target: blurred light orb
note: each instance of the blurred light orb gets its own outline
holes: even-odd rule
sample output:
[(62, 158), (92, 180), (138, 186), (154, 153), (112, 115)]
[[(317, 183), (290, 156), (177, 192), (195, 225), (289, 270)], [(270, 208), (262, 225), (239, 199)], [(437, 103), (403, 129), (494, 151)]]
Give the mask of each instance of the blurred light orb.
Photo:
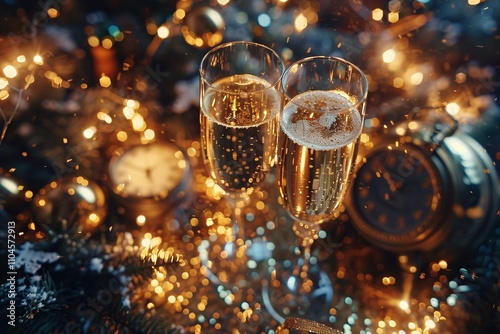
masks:
[(307, 26), (308, 25), (307, 18), (301, 13), (296, 17), (294, 25), (296, 31), (299, 32), (303, 31)]
[(384, 62), (389, 64), (390, 63), (394, 62), (396, 58), (396, 54), (395, 50), (391, 49), (389, 49), (385, 51), (382, 56)]
[(271, 23), (271, 19), (269, 15), (265, 13), (258, 15), (258, 22), (260, 26), (265, 27), (269, 27)]
[(409, 305), (407, 301), (403, 300), (401, 301), (400, 301), (399, 305), (402, 310), (406, 310), (409, 309)]
[(445, 109), (449, 114), (453, 116), (458, 114), (460, 110), (460, 106), (457, 103), (453, 102), (446, 105)]
[(17, 76), (17, 70), (12, 65), (8, 65), (4, 67), (3, 70), (4, 75), (8, 78), (13, 78)]
[(417, 72), (413, 74), (412, 73), (411, 79), (411, 83), (414, 85), (418, 85), (422, 83), (423, 79), (423, 74), (421, 72)]
[(376, 21), (381, 21), (383, 18), (384, 13), (382, 9), (378, 8), (377, 8), (372, 11), (372, 19)]
[(7, 87), (9, 83), (8, 80), (7, 80), (4, 78), (0, 78), (0, 89), (3, 89)]
[(160, 26), (157, 30), (157, 34), (161, 39), (165, 39), (166, 38), (170, 35), (170, 31), (167, 26), (163, 25), (164, 26)]

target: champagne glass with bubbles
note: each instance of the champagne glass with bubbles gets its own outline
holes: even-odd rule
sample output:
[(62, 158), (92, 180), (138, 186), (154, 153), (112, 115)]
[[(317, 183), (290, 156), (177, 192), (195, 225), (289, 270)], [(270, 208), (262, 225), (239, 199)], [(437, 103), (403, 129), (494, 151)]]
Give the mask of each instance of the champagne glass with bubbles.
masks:
[(225, 198), (232, 212), (231, 224), (218, 226), (208, 238), (198, 247), (204, 270), (208, 277), (219, 286), (221, 296), (229, 303), (234, 299), (233, 293), (249, 279), (246, 274), (248, 255), (247, 250), (251, 242), (245, 235), (241, 215), (242, 208), (248, 204), (249, 198), (263, 183), (277, 159), (277, 143), (278, 119), (281, 108), (280, 80), (284, 69), (281, 59), (272, 49), (257, 43), (240, 41), (223, 44), (209, 51), (202, 60), (200, 67), (200, 107), (201, 140), (204, 162), (211, 177), (225, 192)]
[(282, 86), (284, 104), (280, 118), (278, 176), (280, 199), (293, 220), (293, 228), (298, 238), (298, 245), (302, 256), (295, 265), (286, 266), (287, 261), (278, 261), (264, 290), (264, 302), (275, 318), (279, 321), (292, 316), (296, 316), (328, 322), (333, 293), (333, 289), (328, 275), (320, 269), (316, 261), (311, 255), (311, 246), (318, 237), (321, 223), (331, 219), (342, 202), (352, 175), (363, 125), (368, 86), (366, 76), (359, 68), (343, 59), (334, 57), (314, 56), (297, 61), (288, 68), (283, 75)]

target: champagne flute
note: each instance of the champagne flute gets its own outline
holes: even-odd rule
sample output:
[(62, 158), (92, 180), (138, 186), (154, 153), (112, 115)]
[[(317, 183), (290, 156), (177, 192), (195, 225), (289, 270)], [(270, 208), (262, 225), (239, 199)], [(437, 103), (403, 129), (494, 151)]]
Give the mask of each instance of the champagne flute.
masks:
[(279, 260), (264, 288), (264, 302), (272, 315), (281, 323), (286, 317), (296, 316), (327, 321), (332, 300), (333, 290), (331, 282), (327, 274), (312, 260), (311, 247), (319, 232), (321, 223), (331, 219), (342, 202), (352, 175), (363, 125), (368, 86), (366, 76), (358, 67), (340, 58), (321, 56), (314, 56), (297, 61), (288, 68), (283, 75), (282, 84), (284, 105), (280, 116), (278, 180), (281, 200), (285, 208), (294, 221), (293, 228), (298, 238), (298, 244), (302, 257), (295, 266), (284, 267)]
[(232, 219), (229, 226), (217, 226), (207, 240), (203, 241), (198, 249), (202, 260), (203, 269), (207, 276), (223, 290), (221, 294), (229, 304), (234, 297), (233, 293), (246, 284), (249, 279), (247, 272), (248, 249), (252, 241), (246, 238), (240, 211), (248, 204), (249, 196), (261, 186), (277, 160), (277, 143), (278, 121), (281, 105), (280, 81), (284, 68), (281, 59), (272, 49), (257, 43), (241, 41), (224, 43), (209, 51), (202, 60), (200, 67), (200, 107), (201, 139), (204, 163), (212, 179), (223, 189), (232, 213)]

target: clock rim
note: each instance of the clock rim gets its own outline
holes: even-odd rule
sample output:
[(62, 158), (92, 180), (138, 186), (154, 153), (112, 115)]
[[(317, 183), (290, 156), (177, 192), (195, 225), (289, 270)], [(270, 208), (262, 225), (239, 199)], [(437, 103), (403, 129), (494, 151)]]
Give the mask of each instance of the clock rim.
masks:
[[(489, 173), (484, 173), (487, 177), (484, 178), (484, 191), (482, 195), (487, 197), (486, 201), (485, 214), (480, 220), (483, 224), (479, 224), (476, 219), (460, 217), (456, 212), (452, 212), (449, 219), (453, 222), (454, 230), (450, 231), (448, 243), (452, 244), (455, 248), (457, 247), (463, 252), (456, 252), (456, 256), (464, 256), (464, 249), (463, 245), (466, 245), (469, 254), (473, 254), (476, 249), (486, 240), (489, 233), (495, 228), (498, 216), (497, 211), (500, 206), (500, 181), (499, 176), (492, 161), (486, 151), (474, 138), (462, 131), (458, 131), (454, 136), (444, 140), (442, 147), (443, 151), (449, 152), (444, 162), (447, 166), (455, 165), (456, 161), (452, 160), (452, 156), (461, 156), (460, 154), (452, 150), (450, 141), (458, 140), (465, 146), (468, 152), (461, 152), (466, 156), (468, 153), (475, 158), (479, 165), (484, 170), (489, 170)], [(467, 199), (458, 197), (458, 191), (455, 191), (454, 203), (467, 209), (471, 207), (466, 205)], [(462, 231), (457, 227), (465, 227), (460, 224), (464, 219), (480, 226), (466, 226), (468, 230), (465, 237), (460, 232)], [(464, 176), (462, 171), (459, 174), (453, 172), (452, 178), (457, 179)], [(467, 190), (466, 184), (456, 185), (461, 191)], [(446, 248), (447, 244), (442, 247)], [(450, 167), (449, 170), (454, 171)], [(461, 241), (459, 244), (457, 240)]]
[[(373, 140), (373, 146), (371, 149), (364, 147), (360, 148), (360, 155), (361, 159), (356, 163), (353, 175), (353, 179), (347, 192), (346, 201), (346, 210), (357, 231), (369, 242), (385, 250), (402, 252), (413, 251), (425, 251), (433, 249), (437, 243), (438, 244), (445, 239), (451, 228), (450, 220), (445, 218), (445, 212), (451, 209), (449, 204), (444, 202), (442, 198), (451, 192), (451, 176), (447, 171), (441, 158), (439, 148), (432, 152), (411, 141), (402, 143), (398, 141), (382, 138)], [(430, 219), (426, 224), (422, 232), (417, 232), (413, 230), (403, 235), (395, 235), (382, 231), (371, 226), (357, 209), (358, 205), (355, 202), (356, 177), (360, 169), (365, 166), (369, 158), (378, 153), (389, 149), (389, 145), (394, 150), (404, 151), (404, 149), (417, 150), (426, 161), (426, 169), (430, 167), (434, 176), (442, 176), (436, 179), (438, 192), (432, 196), (440, 196), (441, 198)], [(394, 145), (397, 141), (398, 145)]]

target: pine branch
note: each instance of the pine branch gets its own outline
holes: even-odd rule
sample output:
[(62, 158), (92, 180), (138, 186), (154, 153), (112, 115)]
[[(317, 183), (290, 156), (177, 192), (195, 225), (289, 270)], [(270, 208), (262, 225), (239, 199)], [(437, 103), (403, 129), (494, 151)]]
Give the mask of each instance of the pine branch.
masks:
[[(168, 333), (172, 323), (157, 311), (146, 308), (141, 297), (137, 295), (148, 281), (154, 277), (156, 270), (167, 270), (175, 269), (181, 260), (179, 256), (175, 256), (173, 250), (163, 245), (146, 248), (135, 245), (130, 233), (118, 233), (113, 236), (92, 236), (79, 232), (75, 221), (64, 221), (54, 227), (44, 226), (45, 239), (27, 243), (19, 248), (18, 262), (27, 267), (19, 267), (16, 285), (21, 291), (16, 299), (18, 320), (17, 330), (21, 333), (29, 333), (33, 330), (37, 333), (67, 332), (67, 328), (82, 330), (82, 333), (108, 333), (112, 332), (127, 333)], [(7, 294), (10, 286), (6, 284), (1, 287), (0, 314), (4, 315), (9, 301)]]
[(173, 249), (164, 245), (159, 245), (151, 246), (147, 248), (143, 247), (133, 246), (130, 235), (126, 233), (117, 235), (116, 245), (111, 248), (107, 250), (112, 256), (109, 263), (110, 267), (123, 269), (123, 274), (129, 276), (135, 280), (136, 284), (143, 283), (152, 277), (157, 269), (162, 268), (166, 270), (174, 270), (178, 268), (182, 259), (179, 254), (174, 253)]
[(134, 304), (129, 308), (124, 308), (119, 306), (119, 303), (113, 303), (110, 308), (107, 309), (105, 314), (96, 321), (95, 326), (99, 333), (110, 333), (114, 332), (121, 333), (147, 334), (156, 333), (171, 333), (172, 324), (159, 313), (151, 311), (146, 311), (140, 304)]

